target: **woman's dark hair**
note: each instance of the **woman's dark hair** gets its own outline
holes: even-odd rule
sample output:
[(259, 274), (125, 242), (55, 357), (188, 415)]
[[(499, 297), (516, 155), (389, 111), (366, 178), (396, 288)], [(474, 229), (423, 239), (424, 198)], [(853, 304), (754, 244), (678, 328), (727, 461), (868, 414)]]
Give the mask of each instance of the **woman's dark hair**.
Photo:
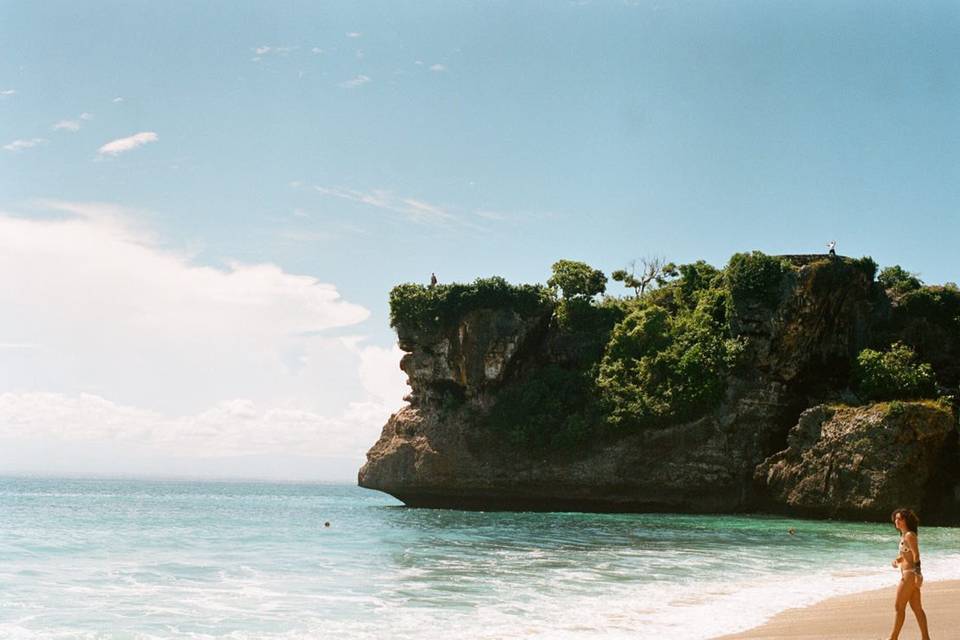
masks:
[(901, 508), (894, 511), (891, 515), (891, 522), (895, 521), (897, 515), (901, 516), (906, 524), (909, 531), (916, 533), (918, 532), (919, 522), (919, 518), (911, 509)]

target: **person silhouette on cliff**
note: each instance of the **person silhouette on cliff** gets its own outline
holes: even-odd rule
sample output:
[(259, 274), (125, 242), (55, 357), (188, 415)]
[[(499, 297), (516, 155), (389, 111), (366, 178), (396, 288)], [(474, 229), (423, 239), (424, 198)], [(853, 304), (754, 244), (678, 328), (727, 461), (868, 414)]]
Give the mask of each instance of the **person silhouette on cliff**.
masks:
[(436, 276), (435, 273), (431, 273), (431, 276), (430, 283), (429, 287), (432, 288), (436, 286), (438, 281)]
[(831, 240), (827, 245), (829, 251), (829, 255), (831, 258), (835, 258), (836, 254), (835, 250), (836, 242), (835, 240)]

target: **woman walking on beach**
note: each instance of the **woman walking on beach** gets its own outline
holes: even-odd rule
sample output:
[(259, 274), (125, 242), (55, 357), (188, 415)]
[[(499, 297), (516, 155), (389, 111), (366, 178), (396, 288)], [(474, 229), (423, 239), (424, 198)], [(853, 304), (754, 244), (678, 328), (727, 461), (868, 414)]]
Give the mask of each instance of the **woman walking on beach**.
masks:
[(917, 536), (919, 521), (915, 513), (908, 509), (897, 509), (891, 516), (894, 526), (900, 531), (899, 556), (892, 561), (892, 566), (901, 570), (901, 580), (897, 589), (895, 605), (896, 614), (890, 640), (897, 640), (905, 619), (906, 607), (908, 603), (913, 611), (921, 632), (922, 640), (930, 640), (925, 612), (923, 611), (921, 599), (921, 586), (923, 581)]

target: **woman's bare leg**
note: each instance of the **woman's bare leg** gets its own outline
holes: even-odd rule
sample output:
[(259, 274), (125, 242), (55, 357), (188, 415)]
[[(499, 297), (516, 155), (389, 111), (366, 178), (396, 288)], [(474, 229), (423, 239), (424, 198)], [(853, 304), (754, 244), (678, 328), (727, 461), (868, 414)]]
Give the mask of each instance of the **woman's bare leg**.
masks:
[(901, 579), (897, 588), (895, 604), (895, 619), (892, 631), (891, 630), (890, 640), (898, 640), (901, 629), (904, 623), (906, 607), (915, 589), (913, 580)]
[(930, 640), (927, 623), (927, 619), (924, 611), (922, 607), (921, 596), (921, 588), (915, 588), (909, 600), (909, 604), (917, 620), (921, 633), (922, 640)]

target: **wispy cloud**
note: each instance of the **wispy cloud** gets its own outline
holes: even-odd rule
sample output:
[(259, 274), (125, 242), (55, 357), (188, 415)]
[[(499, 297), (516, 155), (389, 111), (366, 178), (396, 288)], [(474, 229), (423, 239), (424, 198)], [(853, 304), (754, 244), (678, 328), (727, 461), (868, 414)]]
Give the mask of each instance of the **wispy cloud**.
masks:
[(324, 49), (317, 47), (312, 47), (311, 52), (315, 54), (320, 54), (324, 53)]
[(435, 64), (429, 67), (430, 71), (437, 72), (443, 72), (447, 70), (446, 66), (442, 64)]
[(256, 56), (251, 60), (256, 61), (260, 61), (264, 56), (273, 55), (281, 55), (285, 56), (299, 47), (291, 46), (283, 46), (261, 45), (252, 49)]
[(341, 87), (350, 89), (357, 88), (372, 81), (371, 78), (365, 75), (358, 75), (358, 76), (350, 80), (340, 83)]
[(363, 35), (362, 34), (361, 32), (348, 32), (347, 34), (346, 32), (346, 37), (351, 38), (359, 38)]
[(75, 132), (81, 128), (81, 121), (88, 121), (93, 119), (93, 115), (84, 111), (77, 119), (68, 120), (68, 119), (61, 120), (53, 125), (51, 126), (55, 130), (65, 130)]
[(52, 128), (55, 130), (65, 130), (74, 132), (79, 130), (81, 126), (79, 120), (61, 120), (53, 125)]
[(0, 91), (0, 97), (6, 97), (14, 95), (17, 93), (16, 90), (12, 89), (6, 89), (8, 90), (4, 90)]
[(418, 224), (442, 224), (456, 220), (456, 216), (440, 206), (429, 203), (419, 199), (399, 197), (386, 190), (376, 190), (365, 192), (349, 189), (315, 186), (314, 189), (321, 194), (354, 202), (403, 215), (407, 219)]
[(151, 142), (159, 141), (156, 132), (141, 132), (128, 137), (114, 140), (101, 146), (98, 152), (101, 155), (115, 156)]
[(48, 142), (48, 140), (41, 138), (33, 138), (31, 139), (19, 139), (3, 146), (4, 149), (13, 152), (19, 152), (25, 149), (28, 149)]
[(122, 97), (118, 96), (119, 97), (115, 97), (112, 101), (114, 103), (120, 103), (125, 101), (126, 100)]

